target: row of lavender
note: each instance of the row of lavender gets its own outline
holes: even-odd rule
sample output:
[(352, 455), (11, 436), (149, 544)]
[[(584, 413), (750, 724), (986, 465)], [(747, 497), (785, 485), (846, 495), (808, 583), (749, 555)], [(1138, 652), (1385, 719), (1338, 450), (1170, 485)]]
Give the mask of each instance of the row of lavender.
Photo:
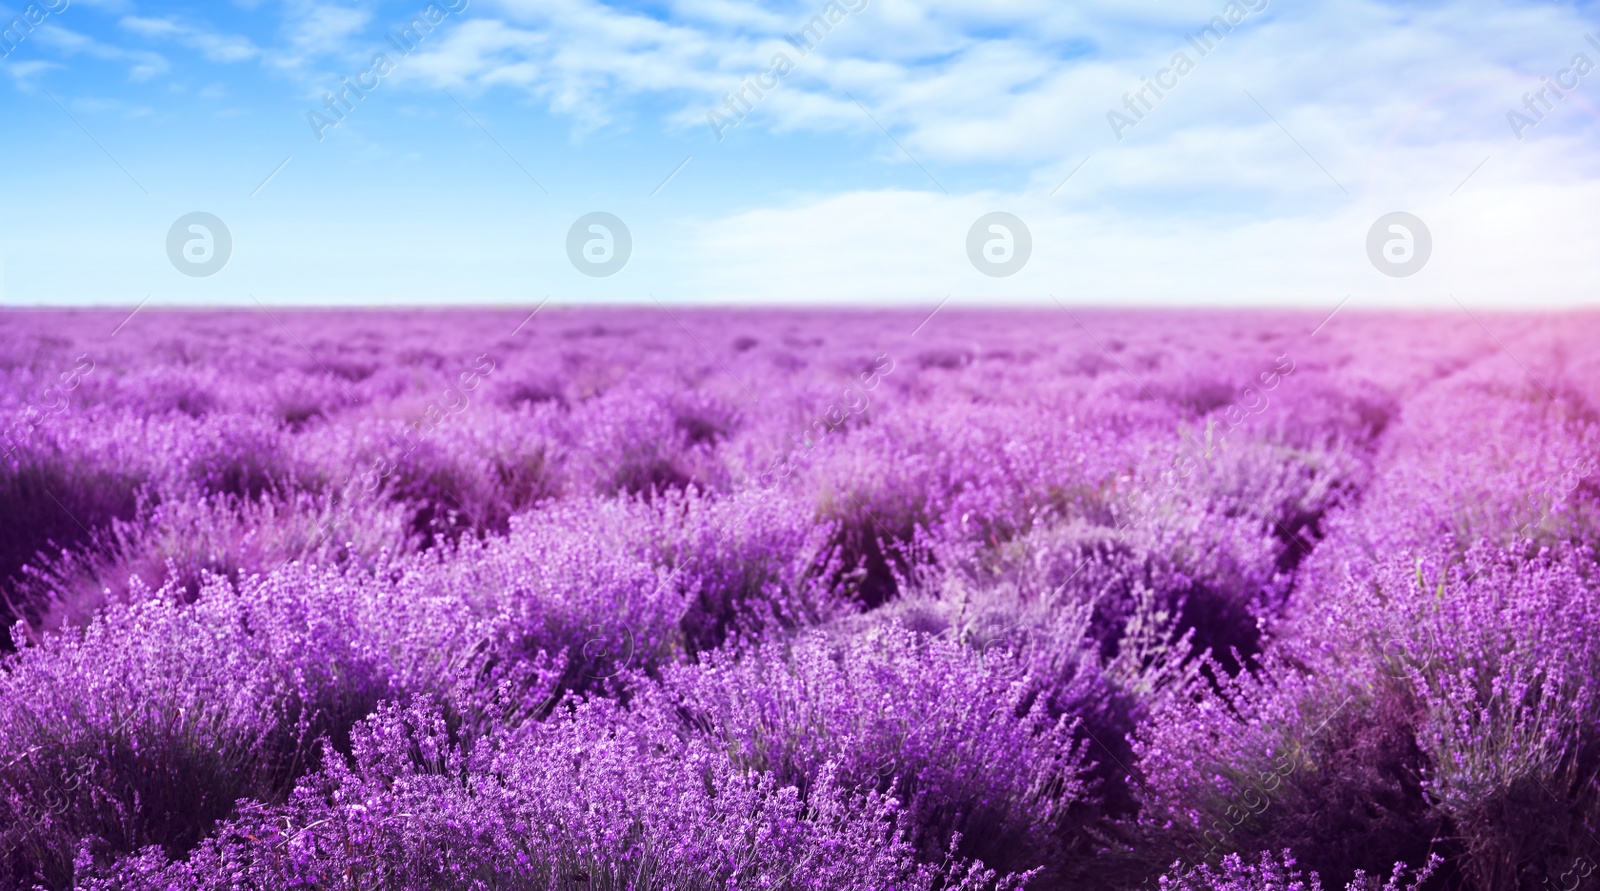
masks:
[(0, 668), (0, 885), (57, 888), (1060, 888), (1577, 887), (1600, 856), (1599, 594), (1592, 551), (1600, 534), (1600, 375), (1583, 348), (1600, 326), (1588, 318), (1457, 317), (1263, 314), (575, 311), (525, 313), (45, 313), (0, 315), (0, 588), (13, 651)]

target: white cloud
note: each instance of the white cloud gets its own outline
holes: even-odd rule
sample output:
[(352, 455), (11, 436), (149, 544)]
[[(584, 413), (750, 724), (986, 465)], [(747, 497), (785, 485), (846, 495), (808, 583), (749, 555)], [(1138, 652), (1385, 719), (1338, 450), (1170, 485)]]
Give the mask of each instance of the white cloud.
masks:
[[(1592, 303), (1600, 271), (1600, 255), (1587, 226), (1600, 195), (1600, 183), (1586, 178), (1564, 183), (1541, 183), (1537, 169), (1560, 149), (1484, 167), (1453, 197), (1449, 179), (1424, 175), (1432, 159), (1417, 151), (1399, 159), (1427, 187), (1396, 195), (1358, 193), (1356, 200), (1324, 202), (1321, 211), (1271, 215), (1187, 216), (1081, 209), (1039, 193), (956, 195), (899, 191), (850, 192), (789, 206), (743, 212), (666, 237), (674, 241), (660, 252), (680, 260), (652, 272), (682, 283), (683, 295), (714, 302), (936, 303), (949, 293), (966, 303), (1048, 303), (1050, 293), (1066, 302), (1331, 306), (1347, 293), (1356, 307), (1422, 306), (1454, 309), (1451, 295), (1469, 305), (1550, 306)], [(1032, 231), (1033, 255), (1020, 273), (998, 280), (979, 274), (966, 254), (966, 233), (979, 216), (996, 209), (1017, 214)], [(1430, 228), (1433, 246), (1428, 264), (1414, 276), (1394, 279), (1379, 273), (1365, 253), (1366, 233), (1379, 215), (1398, 208), (1414, 213)], [(1079, 174), (1088, 184), (1097, 177), (1086, 168)]]
[(170, 66), (165, 57), (152, 51), (127, 49), (103, 42), (80, 32), (51, 24), (45, 24), (37, 30), (35, 38), (40, 44), (65, 57), (84, 55), (101, 60), (131, 63), (129, 71), (131, 80), (144, 81), (167, 72)]
[[(1117, 145), (1105, 115), (1180, 50), (1193, 57), (1197, 68), (1131, 132), (1142, 141), (1180, 142), (1192, 126), (1232, 120), (1246, 133), (1263, 118), (1240, 116), (1243, 89), (1284, 100), (1277, 108), (1296, 121), (1308, 114), (1340, 131), (1343, 141), (1377, 141), (1403, 107), (1449, 85), (1472, 82), (1481, 88), (1451, 97), (1437, 111), (1450, 126), (1438, 139), (1502, 117), (1482, 88), (1494, 79), (1532, 81), (1527, 71), (1552, 72), (1573, 53), (1584, 24), (1571, 11), (1477, 3), (1444, 8), (1402, 9), (1368, 0), (1313, 8), (1270, 6), (1249, 16), (1203, 59), (1184, 39), (1225, 7), (1219, 0), (1112, 6), (1005, 2), (973, 4), (879, 0), (848, 16), (762, 106), (755, 126), (822, 131), (870, 128), (842, 92), (860, 96), (918, 157), (952, 163), (1048, 163), (1069, 154)], [(785, 46), (779, 38), (803, 25), (824, 4), (793, 2), (776, 11), (703, 0), (673, 4), (665, 20), (587, 0), (502, 0), (503, 21), (478, 12), (431, 52), (426, 70), (441, 82), (514, 86), (548, 103), (552, 110), (590, 119), (615, 117), (644, 94), (682, 103), (669, 120), (677, 127), (702, 126), (705, 112)]]
[(346, 56), (356, 49), (352, 45), (371, 20), (371, 13), (364, 10), (299, 0), (287, 5), (283, 30), (289, 45), (272, 54), (268, 59), (276, 66), (289, 69), (303, 68), (320, 56)]
[(223, 63), (241, 62), (257, 57), (261, 52), (251, 41), (242, 36), (222, 34), (180, 23), (170, 18), (161, 19), (126, 16), (119, 21), (119, 25), (125, 29), (145, 37), (170, 39), (200, 52), (207, 61)]

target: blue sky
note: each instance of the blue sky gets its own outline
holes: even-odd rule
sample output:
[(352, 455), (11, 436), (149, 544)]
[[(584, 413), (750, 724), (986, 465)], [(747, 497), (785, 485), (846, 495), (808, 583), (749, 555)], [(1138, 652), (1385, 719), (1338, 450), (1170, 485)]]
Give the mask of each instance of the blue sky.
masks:
[[(1600, 277), (1597, 72), (1583, 72), (1577, 55), (1600, 64), (1600, 16), (1588, 5), (1488, 3), (1085, 2), (852, 0), (763, 3), (693, 0), (629, 4), (567, 0), (416, 0), (349, 5), (261, 0), (191, 4), (116, 0), (11, 1), (0, 19), (35, 19), (0, 39), (0, 163), (6, 172), (0, 203), (1, 304), (426, 304), (575, 302), (850, 303), (1073, 303), (1185, 305), (1406, 306), (1568, 306), (1592, 303)], [(616, 214), (633, 238), (627, 265), (611, 276), (582, 275), (567, 253), (568, 228), (592, 210)], [(168, 229), (194, 210), (222, 219), (234, 243), (226, 267), (211, 276), (182, 275), (167, 252)], [(1427, 226), (1433, 250), (1418, 273), (1384, 275), (1366, 251), (1369, 227), (1390, 211), (1411, 212)], [(1033, 251), (1014, 275), (984, 275), (967, 249), (974, 221), (998, 210), (1024, 221)], [(325, 97), (358, 78), (370, 86), (335, 125)], [(732, 127), (725, 100), (749, 79), (769, 85)], [(389, 38), (420, 14), (435, 21), (403, 54)], [(832, 22), (805, 54), (787, 40), (819, 15)], [(1194, 39), (1216, 15), (1231, 26)]]

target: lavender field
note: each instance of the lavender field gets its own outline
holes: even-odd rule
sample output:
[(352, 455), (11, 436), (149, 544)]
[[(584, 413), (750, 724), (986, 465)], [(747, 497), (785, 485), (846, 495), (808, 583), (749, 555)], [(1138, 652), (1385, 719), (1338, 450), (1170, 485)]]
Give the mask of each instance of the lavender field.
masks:
[(0, 887), (54, 889), (1217, 889), (1577, 889), (1600, 859), (1600, 358), (1597, 314), (1107, 311), (577, 309), (488, 311), (43, 311), (0, 314), (0, 608), (11, 631), (0, 660)]

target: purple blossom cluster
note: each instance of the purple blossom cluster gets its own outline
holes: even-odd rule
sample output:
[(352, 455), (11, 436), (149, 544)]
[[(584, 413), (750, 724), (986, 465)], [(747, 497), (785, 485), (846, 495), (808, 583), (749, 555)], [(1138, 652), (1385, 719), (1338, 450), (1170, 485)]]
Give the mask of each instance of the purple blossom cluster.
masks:
[(1600, 360), (1584, 349), (1600, 330), (1594, 316), (1485, 318), (1390, 314), (1198, 313), (647, 311), (547, 309), (541, 312), (315, 312), (282, 314), (57, 312), (0, 314), (0, 418), (15, 418), (0, 465), (0, 607), (10, 631), (0, 658), (0, 887), (114, 889), (1171, 889), (1175, 891), (1467, 891), (1582, 886), (1600, 852), (1600, 480)]

